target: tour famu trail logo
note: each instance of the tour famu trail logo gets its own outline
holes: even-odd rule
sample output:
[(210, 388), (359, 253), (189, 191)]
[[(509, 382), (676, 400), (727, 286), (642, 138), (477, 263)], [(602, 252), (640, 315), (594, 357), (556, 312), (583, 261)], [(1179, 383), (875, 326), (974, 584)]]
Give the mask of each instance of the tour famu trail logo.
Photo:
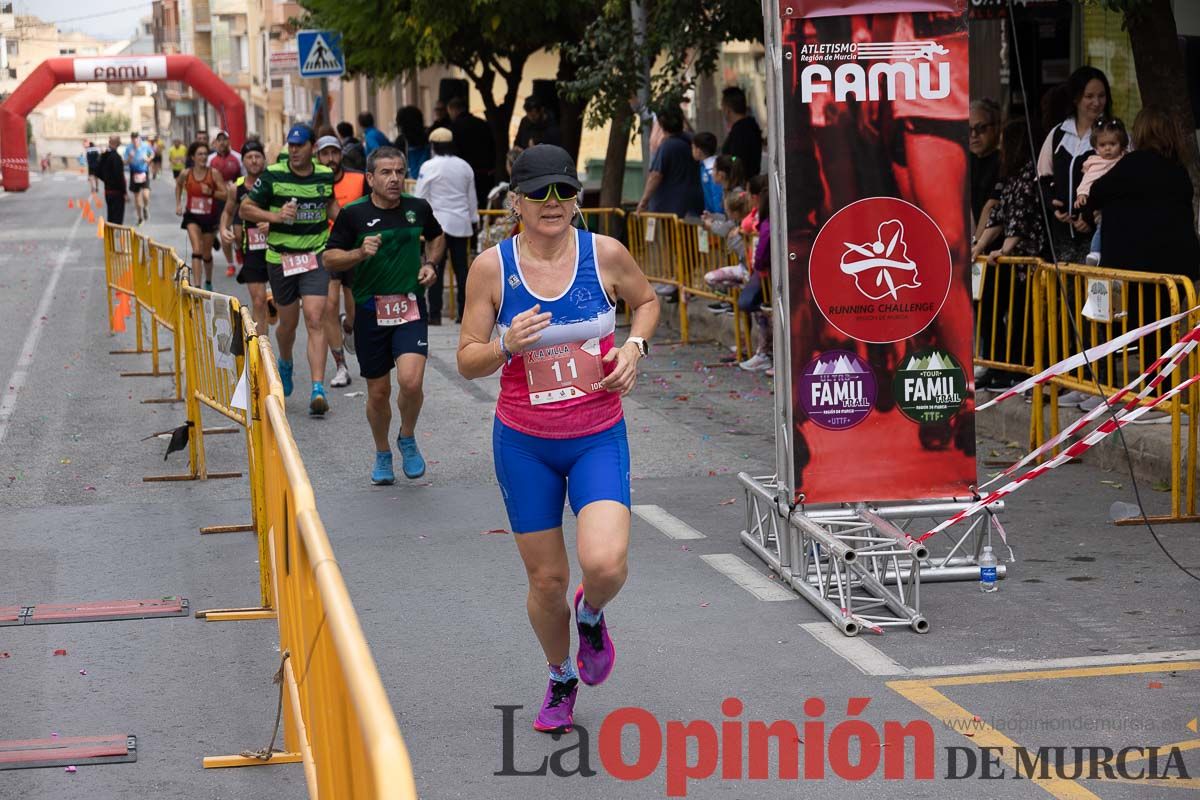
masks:
[(876, 379), (868, 364), (854, 353), (846, 351), (827, 351), (809, 363), (802, 375), (799, 388), (801, 404), (812, 423), (829, 430), (848, 429), (863, 421), (873, 409), (877, 395)]
[(863, 295), (873, 300), (880, 300), (888, 296), (898, 301), (898, 290), (902, 288), (920, 288), (916, 263), (907, 257), (903, 225), (897, 220), (888, 220), (879, 225), (875, 241), (863, 244), (845, 243), (847, 249), (841, 258), (841, 272), (854, 277), (856, 286)]
[(894, 385), (894, 393), (898, 406), (907, 417), (919, 423), (943, 422), (953, 416), (963, 404), (966, 391), (965, 375), (957, 362), (948, 352), (938, 349), (931, 349), (912, 354), (905, 359), (896, 374)]

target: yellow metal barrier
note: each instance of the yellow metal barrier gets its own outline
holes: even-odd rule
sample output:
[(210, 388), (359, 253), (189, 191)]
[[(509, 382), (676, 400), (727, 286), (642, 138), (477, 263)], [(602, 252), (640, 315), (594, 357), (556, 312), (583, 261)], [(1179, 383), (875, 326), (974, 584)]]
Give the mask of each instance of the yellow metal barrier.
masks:
[[(718, 268), (738, 264), (738, 258), (730, 251), (724, 238), (713, 234), (699, 224), (676, 220), (676, 259), (680, 265), (680, 274), (682, 282), (680, 294), (681, 320), (685, 318), (689, 299), (693, 296), (732, 304), (734, 317), (735, 353), (740, 360), (743, 352), (743, 317), (747, 317), (738, 306), (740, 288), (734, 287), (727, 291), (722, 291), (711, 286), (705, 281), (705, 274)], [(689, 340), (687, 326), (683, 325), (682, 338), (685, 343)]]
[[(1110, 269), (1072, 264), (1047, 265), (1042, 266), (1045, 276), (1045, 298), (1048, 363), (1054, 363), (1080, 350), (1079, 336), (1084, 348), (1095, 346), (1152, 321), (1174, 315), (1196, 306), (1196, 294), (1192, 281), (1182, 276)], [(1039, 443), (1059, 432), (1058, 389), (1065, 389), (1096, 395), (1100, 390), (1109, 397), (1117, 393), (1197, 322), (1186, 319), (1135, 340), (1130, 345), (1093, 363), (1091, 374), (1086, 366), (1054, 379), (1050, 385), (1049, 430), (1039, 439)], [(1193, 388), (1158, 407), (1169, 416), (1171, 431), (1171, 515), (1151, 518), (1156, 522), (1200, 522), (1196, 509), (1197, 412), (1200, 407), (1200, 394)], [(1187, 361), (1142, 402), (1147, 405), (1200, 369), (1200, 353), (1193, 352)], [(1186, 443), (1183, 434), (1184, 415), (1188, 420)], [(1125, 524), (1141, 524), (1140, 517)]]
[(627, 234), (625, 210), (618, 208), (610, 208), (582, 208), (581, 212), (586, 226), (591, 232), (609, 236), (625, 243)]
[[(408, 753), (318, 512), (312, 488), (286, 418), (282, 390), (268, 338), (251, 333), (247, 337), (254, 437), (260, 444), (258, 462), (264, 477), (263, 507), (279, 626), (281, 651), (280, 686), (285, 752), (205, 758), (205, 768), (245, 766), (302, 761), (310, 798), (415, 800), (417, 796)], [(255, 331), (247, 314), (243, 329)]]
[(277, 677), (285, 752), (268, 747), (252, 755), (205, 758), (205, 768), (302, 762), (310, 798), (358, 800), (416, 800), (411, 764), (392, 709), (316, 508), (313, 490), (287, 422), (281, 385), (268, 338), (257, 334), (253, 319), (235, 298), (192, 288), (174, 252), (115, 225), (103, 228), (110, 326), (115, 318), (113, 296), (135, 299), (137, 306), (173, 332), (185, 372), (189, 443), (189, 474), (180, 478), (213, 477), (205, 462), (201, 413), (205, 406), (238, 423), (245, 432), (254, 524), (226, 528), (258, 531), (262, 607), (197, 613), (210, 619), (278, 619), (282, 661)]
[[(1044, 281), (1045, 264), (1035, 257), (1002, 257), (991, 265), (982, 257), (971, 264), (971, 294), (975, 311), (974, 366), (1028, 375), (1038, 374), (1046, 365)], [(1029, 443), (1031, 450), (1044, 440), (1043, 387), (1034, 387)]]

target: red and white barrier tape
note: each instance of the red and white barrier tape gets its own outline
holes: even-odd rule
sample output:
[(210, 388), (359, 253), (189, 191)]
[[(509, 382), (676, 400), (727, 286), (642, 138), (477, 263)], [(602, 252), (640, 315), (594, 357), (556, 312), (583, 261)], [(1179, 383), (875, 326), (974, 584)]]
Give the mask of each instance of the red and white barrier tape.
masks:
[(1120, 398), (1161, 368), (1161, 372), (1152, 379), (1148, 385), (1116, 412), (1119, 416), (1129, 411), (1159, 386), (1200, 343), (1200, 324), (1172, 346), (1144, 371), (1124, 387), (1109, 397), (1102, 403), (1068, 426), (1058, 434), (979, 487), (984, 488), (1012, 474), (1061, 443), (1107, 412), (1109, 407), (1121, 403)]
[(1014, 492), (1038, 477), (1080, 455), (1117, 430), (1134, 421), (1144, 414), (1176, 396), (1200, 381), (1200, 375), (1193, 375), (1159, 397), (1150, 405), (1142, 406), (1115, 420), (1110, 419), (1095, 429), (1086, 437), (1072, 445), (1055, 458), (1029, 471), (1007, 484), (993, 491), (967, 508), (917, 538), (921, 542), (985, 508), (992, 503)]
[(1130, 343), (1148, 334), (1166, 327), (1195, 312), (1200, 311), (1200, 305), (1184, 312), (1147, 324), (1087, 350), (1083, 353), (1073, 355), (1049, 367), (1038, 374), (1026, 379), (987, 402), (977, 407), (976, 411), (982, 411), (1009, 398), (1020, 394), (1036, 385), (1043, 384), (1055, 377), (1095, 361), (1121, 349)]

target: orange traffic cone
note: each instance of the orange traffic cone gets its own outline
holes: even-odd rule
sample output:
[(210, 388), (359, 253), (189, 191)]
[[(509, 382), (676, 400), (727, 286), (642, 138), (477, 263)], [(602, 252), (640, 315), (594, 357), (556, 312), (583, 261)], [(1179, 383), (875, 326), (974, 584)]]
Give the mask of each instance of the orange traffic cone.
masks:
[(97, 228), (96, 232), (97, 238), (103, 240), (104, 238), (104, 222), (103, 218), (99, 218), (97, 222)]
[(75, 207), (75, 203), (73, 198), (69, 198), (71, 199), (68, 199), (68, 206), (66, 206), (70, 209), (72, 209)]
[(90, 223), (95, 221), (96, 217), (91, 205), (85, 205), (87, 221)]
[(119, 333), (125, 332), (126, 328), (125, 320), (130, 314), (128, 295), (123, 292), (118, 292), (118, 300), (116, 312), (113, 318), (113, 328), (114, 332)]

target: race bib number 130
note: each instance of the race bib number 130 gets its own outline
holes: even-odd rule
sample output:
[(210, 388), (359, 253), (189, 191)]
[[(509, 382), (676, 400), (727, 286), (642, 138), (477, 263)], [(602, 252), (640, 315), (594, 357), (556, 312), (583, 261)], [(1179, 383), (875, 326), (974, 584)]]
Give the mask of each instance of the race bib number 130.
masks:
[(583, 342), (573, 342), (525, 351), (523, 357), (531, 405), (554, 403), (580, 397), (603, 390), (601, 383), (605, 376), (600, 351), (599, 339), (593, 338)]
[(281, 253), (281, 263), (283, 275), (287, 277), (305, 273), (314, 270), (319, 266), (316, 253)]

